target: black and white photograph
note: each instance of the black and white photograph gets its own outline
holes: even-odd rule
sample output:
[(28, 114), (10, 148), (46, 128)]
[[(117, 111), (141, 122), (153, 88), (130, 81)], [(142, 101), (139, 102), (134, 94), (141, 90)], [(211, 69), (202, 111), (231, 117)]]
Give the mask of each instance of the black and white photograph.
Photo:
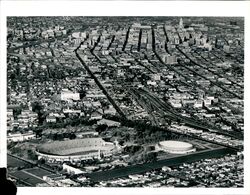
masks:
[(244, 121), (243, 117), (244, 67), (244, 18), (232, 17), (156, 17), (7, 17), (7, 24), (7, 56), (7, 95), (8, 159), (9, 174), (15, 178), (19, 186), (76, 186), (99, 187), (193, 187), (243, 187), (243, 143)]
[(245, 54), (246, 20), (245, 16), (203, 16), (177, 15), (102, 16), (98, 15), (60, 16), (50, 16), (6, 16), (6, 87), (6, 98), (2, 99), (6, 102), (5, 122), (6, 128), (6, 165), (9, 179), (18, 187), (110, 188), (175, 188), (194, 188), (198, 189), (221, 188), (244, 189), (245, 185), (245, 146), (244, 137), (246, 116), (244, 119)]

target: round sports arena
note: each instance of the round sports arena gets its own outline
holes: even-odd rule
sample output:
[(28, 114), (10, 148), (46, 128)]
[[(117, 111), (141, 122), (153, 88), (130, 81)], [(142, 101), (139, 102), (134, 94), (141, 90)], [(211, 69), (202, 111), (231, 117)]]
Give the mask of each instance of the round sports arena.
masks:
[(158, 151), (159, 150), (164, 151), (169, 153), (178, 154), (184, 154), (196, 151), (192, 144), (186, 142), (180, 141), (169, 140), (167, 141), (162, 141), (158, 143), (156, 147)]
[(63, 141), (55, 141), (51, 143), (46, 143), (38, 147), (37, 148), (36, 152), (38, 156), (38, 160), (42, 158), (48, 161), (58, 162), (71, 161), (75, 161), (75, 162), (83, 160), (96, 159), (94, 158), (101, 159), (99, 158), (110, 156), (117, 151), (116, 148), (117, 148), (114, 144), (110, 142), (106, 142), (101, 138), (87, 138), (83, 139), (79, 139)]

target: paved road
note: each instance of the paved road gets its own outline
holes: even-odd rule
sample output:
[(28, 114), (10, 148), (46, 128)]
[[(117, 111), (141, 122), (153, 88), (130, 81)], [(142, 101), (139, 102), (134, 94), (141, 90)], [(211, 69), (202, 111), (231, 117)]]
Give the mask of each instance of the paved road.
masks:
[[(210, 82), (211, 84), (216, 86), (220, 88), (226, 92), (240, 99), (243, 99), (243, 95), (241, 94), (239, 94), (239, 95), (223, 86), (217, 82), (215, 80), (215, 82), (210, 79), (209, 80), (206, 76), (202, 75), (196, 71), (191, 68), (190, 68), (183, 63), (178, 63), (183, 67), (193, 73), (194, 73), (204, 79)], [(191, 58), (180, 49), (178, 48), (180, 47), (176, 47), (180, 52), (181, 53), (194, 64), (198, 66), (202, 66), (192, 60)]]
[[(183, 121), (183, 119), (185, 123), (191, 125), (204, 129), (204, 128), (208, 130), (211, 129), (216, 130), (216, 132), (221, 133), (219, 134), (225, 135), (236, 138), (241, 139), (243, 139), (243, 134), (241, 133), (235, 132), (237, 133), (230, 133), (221, 130), (215, 127), (213, 127), (207, 126), (201, 123), (195, 122), (193, 120), (186, 117), (181, 117), (177, 115), (174, 117), (176, 117)], [(157, 58), (162, 64), (166, 65), (169, 69), (174, 71), (178, 74), (182, 76), (187, 79), (185, 75), (178, 71), (174, 68), (170, 66), (169, 66), (163, 62), (161, 58), (158, 54), (155, 49), (155, 39), (154, 30), (152, 26), (152, 37), (153, 45), (152, 43), (153, 51)], [(207, 90), (203, 88), (197, 84), (193, 81), (192, 80), (192, 84), (195, 86), (196, 86), (206, 92)], [(172, 110), (168, 110), (169, 113)]]
[(81, 63), (90, 75), (94, 80), (97, 85), (102, 91), (109, 101), (120, 115), (122, 118), (126, 119), (126, 116), (120, 108), (115, 102), (112, 97), (111, 97), (107, 91), (103, 86), (98, 79), (94, 74), (89, 68), (86, 64), (81, 57), (78, 52), (78, 50), (80, 46), (75, 50), (76, 57), (79, 59)]

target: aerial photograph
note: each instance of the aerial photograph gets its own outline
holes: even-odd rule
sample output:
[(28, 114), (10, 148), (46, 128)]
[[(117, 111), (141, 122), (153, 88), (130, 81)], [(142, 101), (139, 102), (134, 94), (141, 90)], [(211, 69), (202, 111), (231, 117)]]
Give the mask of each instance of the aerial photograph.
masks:
[(244, 23), (244, 17), (226, 17), (134, 16), (39, 16), (33, 17), (7, 16), (7, 122), (7, 163), (9, 176), (18, 187), (97, 187), (208, 188), (244, 188)]

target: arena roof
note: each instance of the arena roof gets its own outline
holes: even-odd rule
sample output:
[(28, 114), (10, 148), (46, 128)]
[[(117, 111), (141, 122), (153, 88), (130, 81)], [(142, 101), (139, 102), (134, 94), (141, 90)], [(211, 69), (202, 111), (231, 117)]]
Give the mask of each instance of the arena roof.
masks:
[(193, 145), (189, 143), (181, 141), (167, 140), (169, 141), (165, 141), (159, 142), (159, 147), (165, 150), (178, 151), (187, 151), (193, 148)]
[(57, 155), (62, 155), (60, 156), (69, 155), (84, 154), (90, 152), (101, 150), (102, 151), (108, 150), (112, 150), (114, 147), (113, 143), (106, 142), (101, 138), (86, 138), (84, 139), (78, 139), (63, 141), (55, 141), (51, 143), (46, 143), (42, 145), (37, 147), (37, 151), (40, 153), (50, 154)]

